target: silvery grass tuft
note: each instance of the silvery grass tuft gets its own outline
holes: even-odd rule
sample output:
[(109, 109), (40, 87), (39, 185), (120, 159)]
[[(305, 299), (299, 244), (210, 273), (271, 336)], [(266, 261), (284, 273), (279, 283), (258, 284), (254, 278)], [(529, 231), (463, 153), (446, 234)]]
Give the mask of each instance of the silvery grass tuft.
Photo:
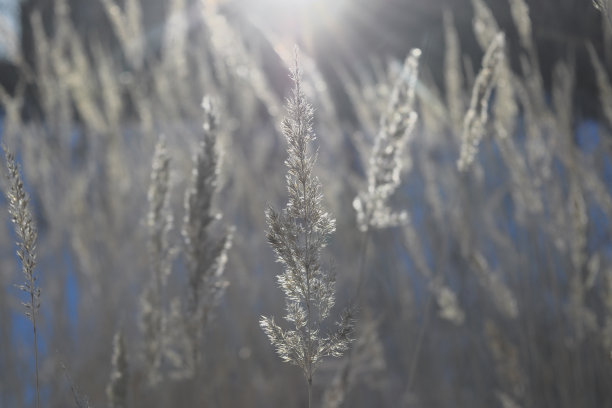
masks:
[(220, 158), (216, 146), (218, 127), (217, 114), (210, 98), (205, 96), (202, 105), (205, 117), (203, 127), (204, 137), (194, 158), (194, 165), (190, 186), (185, 193), (185, 213), (182, 230), (188, 277), (188, 293), (185, 316), (178, 316), (185, 328), (186, 335), (182, 342), (186, 351), (183, 362), (177, 364), (185, 371), (180, 375), (193, 376), (202, 359), (200, 348), (203, 337), (203, 331), (211, 317), (213, 309), (229, 284), (223, 274), (227, 259), (227, 254), (232, 242), (232, 228), (227, 229), (219, 238), (214, 237), (210, 230), (214, 223), (221, 218), (221, 214), (214, 211), (212, 207), (213, 198), (218, 188), (219, 166)]
[[(404, 211), (396, 212), (391, 209), (388, 202), (399, 186), (402, 171), (410, 168), (412, 164), (404, 153), (404, 149), (414, 130), (418, 117), (415, 108), (415, 93), (418, 77), (419, 59), (422, 51), (416, 48), (411, 50), (404, 63), (402, 71), (393, 86), (386, 109), (381, 116), (379, 129), (375, 142), (367, 171), (367, 190), (360, 192), (353, 202), (353, 206), (356, 212), (358, 227), (364, 234), (363, 242), (360, 252), (361, 256), (355, 300), (359, 300), (363, 284), (369, 232), (370, 228), (379, 229), (408, 224), (408, 214)], [(337, 383), (335, 394), (335, 405), (340, 406), (349, 387), (347, 379), (353, 375), (357, 349), (353, 348), (350, 352), (341, 377), (345, 379)], [(327, 404), (333, 404), (330, 398)]]
[(169, 203), (170, 173), (170, 160), (164, 140), (162, 139), (156, 144), (152, 164), (151, 181), (148, 192), (149, 211), (147, 215), (147, 224), (149, 231), (149, 254), (152, 276), (141, 297), (141, 327), (145, 341), (145, 361), (148, 367), (148, 381), (151, 386), (161, 381), (161, 370), (165, 330), (165, 316), (163, 302), (163, 296), (167, 280), (171, 270), (172, 256), (173, 251), (169, 243), (169, 235), (173, 221)]
[(34, 272), (37, 261), (36, 254), (37, 228), (29, 205), (29, 198), (25, 190), (14, 155), (13, 155), (5, 146), (4, 148), (8, 172), (9, 186), (7, 197), (9, 205), (8, 209), (18, 238), (17, 244), (17, 254), (22, 264), (22, 270), (25, 280), (24, 284), (17, 286), (20, 290), (24, 291), (29, 297), (28, 301), (23, 303), (26, 308), (26, 315), (32, 323), (33, 330), (34, 350), (35, 374), (36, 407), (40, 407), (39, 388), (37, 333), (37, 317), (40, 306), (40, 289), (37, 285), (37, 277)]
[(127, 397), (129, 380), (128, 375), (128, 369), (127, 354), (125, 348), (125, 344), (121, 332), (117, 332), (113, 338), (113, 350), (111, 362), (112, 369), (109, 382), (107, 386), (106, 392), (108, 400), (108, 408), (127, 408)]
[(340, 356), (348, 348), (353, 331), (352, 311), (348, 310), (343, 313), (336, 330), (325, 334), (321, 326), (335, 303), (335, 275), (321, 266), (320, 255), (328, 238), (335, 230), (335, 221), (322, 205), (321, 183), (313, 174), (317, 155), (309, 152), (309, 145), (315, 138), (313, 127), (313, 108), (306, 100), (301, 85), (301, 76), (296, 49), (295, 63), (291, 76), (295, 86), (287, 102), (289, 113), (281, 125), (288, 144), (288, 157), (285, 163), (288, 168), (287, 181), (289, 200), (286, 208), (279, 212), (269, 207), (266, 214), (268, 227), (267, 237), (276, 254), (278, 262), (284, 265), (285, 271), (278, 278), (278, 282), (286, 297), (287, 307), (286, 320), (294, 325), (294, 330), (285, 330), (275, 323), (274, 318), (262, 317), (259, 323), (283, 360), (302, 368), (308, 384), (309, 407), (311, 402), (312, 377), (317, 365), (324, 356)]
[(478, 150), (478, 146), (484, 135), (488, 116), (489, 99), (496, 82), (497, 76), (501, 63), (505, 57), (505, 37), (503, 33), (498, 33), (493, 39), (489, 45), (482, 61), (482, 67), (476, 78), (473, 89), (469, 108), (464, 118), (462, 140), (460, 154), (457, 164), (459, 171), (464, 172), (468, 170), (473, 163)]
[(407, 214), (403, 212), (398, 213), (392, 212), (388, 205), (388, 199), (396, 190), (400, 183), (400, 177), (402, 170), (411, 165), (402, 154), (404, 147), (415, 126), (418, 116), (414, 109), (415, 91), (418, 75), (418, 63), (421, 53), (420, 49), (413, 49), (406, 60), (401, 74), (393, 88), (386, 111), (381, 118), (380, 129), (376, 138), (368, 171), (368, 186), (367, 191), (363, 192), (354, 200), (353, 205), (356, 211), (359, 228), (363, 231), (367, 231), (369, 227), (382, 228), (400, 225), (407, 220)]

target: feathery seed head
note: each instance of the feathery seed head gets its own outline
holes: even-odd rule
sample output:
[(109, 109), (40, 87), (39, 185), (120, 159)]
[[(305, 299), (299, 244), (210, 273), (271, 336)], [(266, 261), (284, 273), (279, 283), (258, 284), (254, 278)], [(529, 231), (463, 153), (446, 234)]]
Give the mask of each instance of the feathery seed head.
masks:
[(170, 274), (174, 252), (169, 243), (169, 234), (172, 227), (173, 219), (169, 202), (170, 178), (170, 159), (163, 137), (156, 144), (152, 162), (151, 180), (148, 192), (149, 211), (147, 215), (147, 224), (149, 231), (149, 256), (152, 275), (140, 298), (140, 324), (145, 340), (144, 350), (146, 362), (148, 366), (148, 381), (151, 386), (161, 381), (161, 370), (166, 321), (163, 303), (163, 292)]
[(34, 219), (29, 204), (29, 197), (25, 190), (24, 186), (14, 154), (9, 152), (7, 148), (3, 146), (8, 171), (9, 189), (7, 193), (7, 197), (9, 206), (8, 209), (18, 238), (17, 245), (17, 254), (22, 264), (22, 269), (25, 279), (24, 284), (18, 286), (19, 289), (29, 294), (29, 301), (23, 303), (26, 308), (26, 315), (35, 325), (35, 319), (40, 307), (40, 289), (36, 283), (38, 277), (34, 274), (34, 270), (37, 263), (36, 252), (37, 231)]
[(172, 375), (177, 378), (192, 378), (201, 362), (201, 354), (200, 350), (206, 326), (212, 317), (214, 308), (229, 284), (223, 275), (227, 259), (227, 255), (232, 243), (233, 228), (228, 228), (217, 238), (210, 232), (213, 222), (220, 219), (221, 215), (212, 209), (214, 195), (217, 191), (219, 170), (219, 154), (216, 147), (218, 124), (216, 109), (212, 98), (204, 96), (202, 104), (204, 110), (203, 139), (194, 157), (191, 181), (184, 198), (185, 214), (181, 231), (183, 239), (188, 282), (188, 293), (186, 303), (182, 306), (178, 301), (172, 306), (171, 322), (180, 329), (180, 337), (175, 335), (177, 345), (182, 351), (181, 355), (175, 353), (170, 356), (176, 369)]
[(335, 220), (324, 208), (320, 182), (313, 172), (317, 155), (310, 152), (309, 145), (315, 138), (313, 127), (313, 109), (306, 99), (301, 86), (301, 75), (296, 51), (295, 65), (291, 72), (294, 88), (287, 102), (288, 115), (283, 122), (282, 130), (288, 144), (287, 172), (288, 202), (286, 208), (279, 213), (270, 207), (266, 212), (268, 227), (267, 238), (275, 253), (278, 260), (286, 269), (278, 278), (278, 282), (286, 297), (287, 307), (286, 320), (294, 324), (295, 330), (285, 330), (275, 323), (273, 318), (262, 317), (260, 325), (283, 360), (301, 367), (309, 382), (320, 358), (327, 355), (339, 356), (348, 346), (352, 329), (352, 318), (344, 315), (336, 331), (327, 335), (321, 335), (321, 324), (328, 316), (335, 301), (335, 280), (333, 274), (323, 269), (320, 260), (320, 254), (328, 238), (335, 231)]
[(499, 66), (504, 58), (505, 42), (505, 37), (503, 33), (498, 33), (491, 42), (483, 58), (482, 67), (475, 81), (474, 85), (469, 109), (465, 116), (464, 121), (460, 157), (457, 163), (458, 169), (463, 172), (467, 170), (473, 162), (476, 154), (478, 150), (478, 146), (483, 137), (485, 132), (485, 128), (488, 118), (488, 108), (490, 95), (494, 86)]
[(418, 116), (415, 111), (415, 92), (418, 75), (418, 62), (422, 52), (418, 49), (413, 49), (405, 61), (402, 72), (393, 89), (386, 112), (381, 119), (380, 129), (376, 139), (368, 170), (368, 186), (367, 191), (363, 192), (354, 200), (353, 205), (357, 213), (357, 219), (360, 229), (364, 231), (369, 227), (382, 228), (403, 224), (407, 218), (406, 213), (394, 213), (388, 206), (387, 200), (396, 190), (400, 183), (400, 177), (402, 170), (410, 165), (403, 156), (403, 149), (414, 129)]
[(128, 370), (127, 355), (123, 338), (121, 332), (117, 332), (113, 338), (113, 349), (111, 363), (112, 369), (109, 382), (106, 391), (109, 408), (125, 408), (127, 405), (128, 381)]

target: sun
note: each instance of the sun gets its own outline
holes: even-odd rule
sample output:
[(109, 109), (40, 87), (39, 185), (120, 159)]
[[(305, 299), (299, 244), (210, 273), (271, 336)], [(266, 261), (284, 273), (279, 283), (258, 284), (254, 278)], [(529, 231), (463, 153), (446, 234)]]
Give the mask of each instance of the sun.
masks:
[(328, 30), (341, 24), (341, 13), (348, 0), (242, 0), (243, 10), (282, 36), (298, 37), (309, 36), (321, 30)]

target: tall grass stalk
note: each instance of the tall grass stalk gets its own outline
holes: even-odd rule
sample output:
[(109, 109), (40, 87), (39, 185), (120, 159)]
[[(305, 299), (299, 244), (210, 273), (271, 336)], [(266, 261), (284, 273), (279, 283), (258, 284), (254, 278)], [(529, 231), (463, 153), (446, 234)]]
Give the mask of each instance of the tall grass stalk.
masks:
[(456, 164), (460, 172), (466, 172), (472, 164), (478, 151), (478, 146), (484, 135), (488, 117), (489, 99), (496, 81), (497, 75), (501, 62), (504, 58), (505, 48), (505, 37), (503, 33), (498, 33), (490, 43), (483, 58), (482, 67), (476, 78), (469, 107), (464, 119), (460, 157)]
[(156, 144), (152, 165), (151, 180), (148, 192), (149, 211), (147, 215), (147, 224), (149, 231), (149, 254), (152, 272), (152, 276), (141, 297), (141, 320), (142, 330), (145, 337), (145, 356), (148, 367), (148, 381), (151, 386), (161, 381), (161, 368), (164, 348), (166, 319), (164, 304), (164, 293), (171, 270), (173, 251), (169, 242), (169, 234), (173, 223), (173, 219), (169, 204), (170, 174), (170, 159), (163, 139)]
[(403, 153), (404, 148), (412, 134), (418, 117), (414, 107), (415, 101), (415, 92), (418, 76), (418, 64), (421, 53), (421, 49), (413, 49), (405, 61), (403, 69), (392, 90), (386, 110), (380, 119), (380, 126), (370, 160), (368, 171), (368, 183), (367, 190), (360, 193), (353, 202), (360, 230), (366, 231), (370, 228), (382, 228), (404, 224), (408, 217), (406, 212), (393, 212), (388, 204), (389, 197), (396, 191), (400, 184), (400, 176), (403, 170), (412, 166)]
[(25, 190), (14, 155), (6, 147), (4, 148), (8, 172), (9, 188), (7, 196), (9, 204), (8, 208), (13, 222), (18, 239), (17, 243), (17, 254), (22, 264), (22, 271), (25, 278), (25, 283), (17, 287), (28, 295), (28, 301), (23, 303), (26, 309), (26, 315), (32, 323), (33, 330), (35, 374), (35, 388), (36, 408), (40, 406), (37, 330), (37, 316), (40, 306), (40, 289), (37, 285), (38, 278), (34, 272), (36, 264), (36, 251), (37, 231), (34, 219), (29, 206), (29, 197)]
[(227, 260), (227, 254), (232, 242), (232, 231), (229, 227), (219, 238), (213, 237), (211, 230), (217, 220), (221, 219), (222, 215), (213, 209), (213, 199), (218, 189), (219, 169), (220, 159), (217, 147), (218, 125), (217, 112), (210, 97), (205, 97), (202, 104), (205, 117), (203, 127), (204, 137), (194, 158), (194, 166), (192, 172), (191, 183), (185, 194), (185, 213), (182, 230), (188, 277), (188, 297), (186, 307), (185, 325), (189, 352), (187, 358), (188, 365), (192, 366), (188, 375), (196, 375), (203, 357), (200, 349), (204, 333), (203, 332), (211, 317), (213, 309), (228, 286), (228, 282), (224, 277), (224, 271)]
[(284, 265), (286, 271), (278, 277), (278, 283), (286, 295), (287, 309), (286, 320), (294, 324), (295, 330), (284, 330), (274, 322), (274, 318), (262, 317), (260, 324), (283, 361), (299, 366), (303, 371), (307, 381), (309, 408), (312, 401), (312, 377), (322, 357), (329, 355), (339, 357), (348, 347), (353, 331), (352, 311), (348, 310), (343, 313), (335, 331), (324, 334), (321, 325), (328, 316), (335, 302), (335, 277), (333, 273), (323, 270), (320, 260), (321, 251), (325, 248), (327, 239), (335, 231), (335, 221), (322, 205), (322, 186), (313, 172), (316, 162), (316, 155), (309, 152), (309, 145), (315, 138), (313, 127), (313, 109), (306, 99), (302, 89), (300, 68), (296, 48), (295, 55), (295, 65), (290, 73), (295, 86), (288, 102), (288, 115), (281, 126), (288, 143), (288, 157), (285, 163), (288, 168), (287, 181), (290, 202), (280, 213), (269, 207), (266, 214), (269, 227), (267, 237), (276, 254), (278, 262)]
[(112, 369), (108, 385), (107, 383), (106, 393), (108, 400), (108, 408), (126, 408), (128, 405), (128, 401), (127, 397), (129, 384), (127, 355), (124, 341), (122, 333), (118, 331), (113, 338), (113, 349), (111, 363)]

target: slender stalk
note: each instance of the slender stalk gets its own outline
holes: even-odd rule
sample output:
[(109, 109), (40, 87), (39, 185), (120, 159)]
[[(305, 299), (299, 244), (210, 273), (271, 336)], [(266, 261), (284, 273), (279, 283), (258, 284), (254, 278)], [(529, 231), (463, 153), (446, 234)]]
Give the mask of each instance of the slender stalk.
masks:
[(311, 408), (312, 398), (312, 377), (311, 375), (308, 379), (308, 408)]
[[(307, 326), (307, 353), (308, 375), (307, 374), (309, 407), (311, 406), (312, 382), (312, 362), (313, 358), (312, 347), (312, 333), (311, 310), (311, 266), (308, 259), (305, 264), (306, 276), (306, 284), (307, 294), (306, 298)], [(303, 198), (302, 203), (304, 207), (304, 219), (310, 219), (309, 201), (307, 198), (307, 191), (306, 178), (301, 176), (302, 196)], [(305, 161), (306, 157), (306, 146), (304, 143), (300, 158), (300, 163), (302, 170), (305, 174), (307, 166)], [(311, 249), (310, 246), (310, 240), (311, 230), (308, 228), (305, 238), (305, 252), (309, 253)], [(303, 129), (303, 122), (302, 117), (298, 116), (297, 121), (296, 120), (298, 129)], [(296, 94), (301, 95), (301, 83), (296, 80)], [(302, 100), (298, 98), (296, 102), (296, 107), (299, 112), (301, 109)]]
[(416, 370), (418, 359), (423, 341), (426, 329), (428, 325), (429, 321), (429, 312), (430, 308), (433, 298), (431, 291), (429, 291), (424, 313), (424, 321), (421, 327), (417, 341), (414, 354), (412, 360), (410, 364), (408, 380), (406, 390), (410, 391)]
[(360, 257), (358, 278), (357, 287), (354, 297), (353, 302), (355, 303), (359, 302), (359, 298), (360, 298), (364, 280), (365, 270), (366, 256), (368, 247), (369, 239), (369, 234), (370, 230), (369, 229), (365, 232), (360, 248)]
[(39, 387), (39, 380), (38, 357), (37, 336), (37, 332), (35, 320), (33, 317), (33, 326), (34, 348), (35, 370), (36, 395), (36, 408), (40, 408)]
[[(369, 241), (369, 228), (363, 235), (363, 239), (360, 246), (360, 258), (358, 270), (358, 281), (356, 290), (354, 296), (353, 300), (351, 302), (351, 307), (357, 309), (360, 303), (361, 295), (361, 290), (363, 285), (365, 270), (366, 257), (367, 249)], [(352, 367), (354, 348), (355, 347), (351, 347), (347, 352), (347, 363), (345, 371), (344, 369), (345, 382), (346, 382)]]

